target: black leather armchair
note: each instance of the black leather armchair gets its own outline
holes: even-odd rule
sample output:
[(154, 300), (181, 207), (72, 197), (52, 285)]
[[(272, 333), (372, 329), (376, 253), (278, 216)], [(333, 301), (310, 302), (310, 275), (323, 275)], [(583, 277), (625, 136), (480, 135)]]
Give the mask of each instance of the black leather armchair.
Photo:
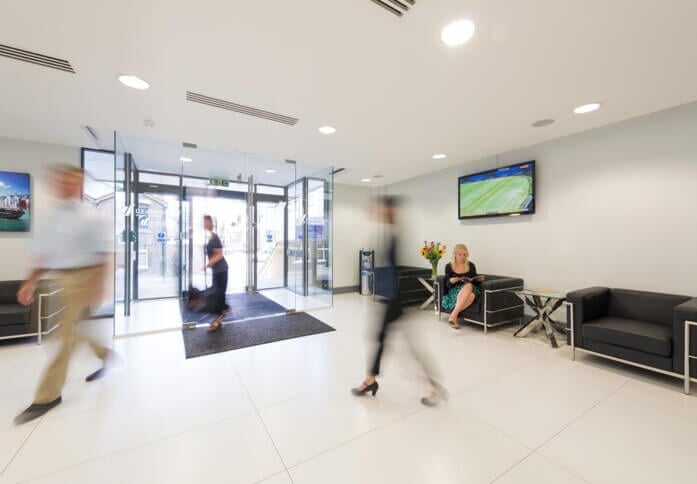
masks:
[[(458, 322), (468, 322), (484, 326), (484, 332), (487, 333), (488, 329), (494, 327), (513, 322), (521, 322), (524, 314), (524, 303), (511, 291), (524, 289), (524, 279), (514, 277), (484, 274), (485, 279), (479, 285), (481, 296), (468, 308), (458, 315)], [(439, 320), (441, 312), (445, 311), (442, 307), (442, 300), (445, 288), (445, 276), (441, 274), (438, 278), (438, 298)]]
[(26, 307), (17, 302), (17, 293), (23, 281), (0, 281), (0, 339), (22, 338), (36, 335), (39, 343), (41, 343), (43, 335), (51, 333), (60, 323), (61, 313), (65, 307), (65, 303), (60, 296), (61, 290), (52, 280), (41, 280), (38, 284), (33, 303)]
[(17, 293), (23, 281), (0, 281), (0, 337), (6, 337), (30, 332), (33, 319), (33, 306), (22, 306), (17, 300)]
[[(692, 298), (674, 308), (673, 331), (673, 343), (674, 347), (673, 364), (673, 370), (679, 373), (684, 373), (684, 346), (685, 342), (684, 325), (684, 321), (690, 321), (697, 322), (697, 298)], [(690, 332), (690, 347), (692, 356), (697, 354), (697, 330), (693, 329)], [(690, 366), (690, 375), (697, 375), (697, 360), (692, 360)]]
[[(571, 292), (567, 296), (567, 302), (572, 304), (571, 332), (568, 336), (572, 349), (572, 360), (577, 350), (666, 374), (682, 378), (684, 367), (684, 320), (697, 321), (697, 299), (688, 296), (602, 287), (592, 287)], [(691, 344), (697, 350), (697, 334), (691, 334)], [(692, 361), (691, 371), (697, 373), (697, 362)]]

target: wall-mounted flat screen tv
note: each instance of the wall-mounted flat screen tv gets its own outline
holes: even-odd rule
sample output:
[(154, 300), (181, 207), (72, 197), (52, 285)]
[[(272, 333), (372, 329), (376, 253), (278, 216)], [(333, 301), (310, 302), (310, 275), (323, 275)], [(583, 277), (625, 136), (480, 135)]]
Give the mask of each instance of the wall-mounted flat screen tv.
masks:
[(535, 160), (478, 173), (462, 176), (458, 180), (458, 215), (459, 219), (499, 216), (506, 216), (526, 214), (531, 214), (535, 212)]
[(30, 175), (26, 173), (18, 173), (14, 172), (0, 171), (0, 232), (26, 232), (30, 230)]

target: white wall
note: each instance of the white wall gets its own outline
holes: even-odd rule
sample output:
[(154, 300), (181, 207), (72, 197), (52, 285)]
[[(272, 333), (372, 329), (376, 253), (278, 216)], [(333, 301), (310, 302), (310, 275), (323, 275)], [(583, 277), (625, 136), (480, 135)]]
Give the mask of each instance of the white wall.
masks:
[[(391, 185), (387, 192), (409, 197), (402, 219), (401, 263), (428, 266), (416, 251), (422, 240), (439, 240), (450, 247), (457, 242), (467, 243), (480, 272), (524, 277), (528, 287), (545, 287), (565, 291), (596, 285), (697, 295), (697, 103), (688, 105), (504, 154), (496, 158), (461, 164), (454, 168)], [(537, 214), (527, 216), (457, 221), (457, 177), (469, 173), (533, 159), (537, 161)], [(449, 252), (439, 267), (441, 272), (450, 256)]]
[(358, 253), (361, 248), (372, 247), (374, 235), (374, 226), (370, 219), (368, 212), (372, 191), (367, 188), (336, 183), (334, 187), (333, 199), (334, 203), (334, 226), (333, 237), (334, 253), (333, 262), (334, 268), (333, 279), (333, 286), (337, 288), (359, 285), (358, 266)]
[(27, 243), (31, 238), (40, 224), (47, 222), (46, 216), (54, 200), (47, 185), (44, 168), (49, 165), (59, 163), (73, 164), (80, 165), (80, 152), (79, 148), (11, 139), (0, 137), (0, 170), (30, 173), (31, 177), (31, 231), (27, 233), (16, 233), (0, 232), (0, 280), (24, 279), (27, 275), (32, 263), (32, 259), (26, 248)]

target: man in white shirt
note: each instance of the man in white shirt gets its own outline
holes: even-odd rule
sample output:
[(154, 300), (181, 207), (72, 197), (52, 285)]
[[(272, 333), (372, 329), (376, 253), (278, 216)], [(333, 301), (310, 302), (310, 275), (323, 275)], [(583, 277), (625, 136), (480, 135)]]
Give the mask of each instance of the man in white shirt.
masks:
[(77, 342), (86, 341), (103, 363), (101, 368), (85, 378), (88, 382), (103, 377), (114, 357), (112, 351), (78, 332), (76, 326), (80, 319), (91, 306), (99, 302), (104, 294), (110, 251), (108, 227), (101, 223), (95, 212), (81, 201), (84, 174), (82, 169), (71, 166), (59, 166), (54, 171), (53, 184), (59, 200), (50, 216), (38, 232), (32, 247), (38, 258), (38, 264), (18, 291), (17, 298), (22, 305), (30, 305), (33, 301), (37, 283), (42, 275), (48, 271), (55, 272), (66, 306), (61, 315), (61, 324), (57, 331), (61, 339), (59, 350), (47, 366), (41, 378), (32, 404), (14, 419), (16, 425), (36, 419), (61, 403), (61, 392), (66, 379), (69, 361)]

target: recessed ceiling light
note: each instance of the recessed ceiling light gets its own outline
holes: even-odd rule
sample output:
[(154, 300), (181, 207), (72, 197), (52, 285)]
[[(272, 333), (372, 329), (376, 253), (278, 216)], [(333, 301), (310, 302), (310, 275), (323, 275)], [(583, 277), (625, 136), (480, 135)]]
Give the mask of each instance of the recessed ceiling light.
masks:
[(552, 119), (543, 119), (535, 122), (530, 126), (535, 127), (537, 128), (540, 127), (544, 127), (552, 124), (556, 121)]
[(324, 126), (319, 128), (319, 132), (323, 134), (334, 134), (336, 131), (337, 130), (333, 127), (329, 126)]
[(188, 157), (182, 157), (184, 156), (180, 157), (180, 161), (183, 162), (192, 162), (193, 160), (192, 158)]
[(432, 157), (432, 158), (437, 160), (442, 159), (444, 159), (448, 156), (445, 154), (434, 154)]
[(600, 108), (600, 104), (598, 103), (591, 103), (589, 104), (583, 105), (578, 107), (574, 109), (574, 113), (579, 114), (583, 114), (592, 112)]
[(362, 181), (360, 182), (368, 183), (366, 182), (371, 182), (371, 178), (364, 178), (360, 180)]
[(271, 174), (276, 173), (276, 170), (274, 169), (266, 169), (265, 172)]
[(461, 45), (469, 41), (473, 37), (475, 30), (475, 23), (467, 19), (463, 19), (451, 23), (444, 27), (441, 34), (441, 40), (448, 46), (456, 46)]
[(136, 76), (130, 75), (121, 75), (117, 77), (121, 83), (129, 87), (140, 90), (144, 90), (150, 87), (149, 83), (142, 79)]

